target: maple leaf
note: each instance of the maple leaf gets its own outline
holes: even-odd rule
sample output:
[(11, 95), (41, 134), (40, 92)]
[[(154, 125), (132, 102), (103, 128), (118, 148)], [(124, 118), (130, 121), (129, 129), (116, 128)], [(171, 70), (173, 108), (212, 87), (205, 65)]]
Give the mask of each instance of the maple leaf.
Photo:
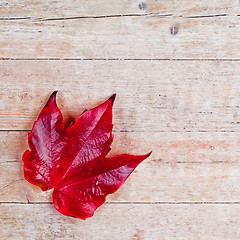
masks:
[(38, 186), (44, 191), (54, 188), (53, 195), (53, 202), (56, 209), (63, 214), (83, 219), (91, 217), (96, 209), (104, 203), (107, 195), (116, 192), (140, 162), (147, 158), (150, 154), (139, 156), (125, 154), (107, 158), (106, 155), (110, 150), (110, 146), (113, 140), (112, 127), (112, 108), (115, 97), (114, 95), (101, 105), (88, 111), (84, 111), (78, 118), (76, 122), (67, 127), (63, 125), (63, 117), (56, 103), (56, 90), (50, 97), (47, 103), (41, 112), (31, 131), (28, 136), (28, 140), (30, 149), (25, 152), (23, 156), (24, 168), (24, 176), (29, 182)]

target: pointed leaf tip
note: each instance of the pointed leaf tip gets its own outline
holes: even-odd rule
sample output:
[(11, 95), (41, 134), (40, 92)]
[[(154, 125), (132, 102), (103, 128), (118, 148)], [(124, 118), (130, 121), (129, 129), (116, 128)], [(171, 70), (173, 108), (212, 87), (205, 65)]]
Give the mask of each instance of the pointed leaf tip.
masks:
[(112, 104), (112, 106), (116, 97), (116, 93), (114, 94), (107, 100), (111, 101)]
[(148, 153), (146, 155), (148, 158), (152, 153), (152, 151)]
[(142, 161), (149, 157), (151, 155), (152, 151), (144, 155), (139, 156), (142, 157)]
[(52, 99), (53, 101), (53, 103), (56, 104), (56, 95), (58, 91), (54, 91), (49, 98), (45, 106), (47, 106), (51, 101)]
[(146, 158), (150, 156), (152, 153), (152, 151), (151, 151), (145, 155), (146, 157)]

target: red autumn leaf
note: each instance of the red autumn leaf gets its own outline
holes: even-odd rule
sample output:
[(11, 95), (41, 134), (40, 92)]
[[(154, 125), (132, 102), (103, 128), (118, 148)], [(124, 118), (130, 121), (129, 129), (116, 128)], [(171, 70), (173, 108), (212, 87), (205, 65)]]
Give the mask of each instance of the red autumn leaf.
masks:
[(30, 149), (23, 154), (24, 170), (24, 176), (29, 182), (38, 186), (44, 191), (54, 188), (53, 195), (53, 202), (56, 209), (63, 214), (83, 219), (91, 217), (96, 209), (105, 202), (107, 195), (116, 192), (127, 178), (138, 165), (141, 162), (151, 154), (137, 156), (124, 154), (109, 158), (106, 157), (113, 139), (112, 128), (112, 106), (116, 95), (114, 95), (101, 105), (89, 111), (84, 111), (72, 125), (64, 128), (62, 115), (56, 103), (56, 92), (54, 92), (41, 112), (28, 138)]

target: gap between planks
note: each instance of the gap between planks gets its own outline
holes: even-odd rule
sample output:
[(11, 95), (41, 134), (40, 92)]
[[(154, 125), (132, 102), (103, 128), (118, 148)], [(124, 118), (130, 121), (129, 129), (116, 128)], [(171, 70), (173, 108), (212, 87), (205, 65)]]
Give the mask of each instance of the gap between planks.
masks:
[[(117, 132), (128, 133), (149, 133), (147, 132), (156, 133), (239, 133), (239, 131), (231, 130), (216, 130), (212, 131), (204, 130), (193, 131), (189, 130), (185, 130), (181, 131), (177, 130), (166, 131), (160, 130), (154, 130), (150, 131), (150, 130), (145, 131), (137, 130), (114, 130), (111, 132), (119, 133)], [(32, 131), (33, 130), (27, 129), (28, 130), (22, 129), (0, 129), (0, 132), (25, 132), (27, 133)]]
[[(117, 205), (226, 205), (231, 204), (236, 205), (240, 205), (240, 202), (236, 201), (221, 201), (182, 201), (176, 202), (167, 201), (163, 202), (105, 202), (104, 205), (106, 204)], [(51, 205), (54, 203), (52, 202), (0, 202), (0, 205)]]
[(233, 62), (239, 62), (240, 60), (240, 58), (193, 58), (6, 58), (2, 57), (0, 60), (5, 61), (184, 61), (195, 61), (193, 62), (200, 61), (214, 61)]

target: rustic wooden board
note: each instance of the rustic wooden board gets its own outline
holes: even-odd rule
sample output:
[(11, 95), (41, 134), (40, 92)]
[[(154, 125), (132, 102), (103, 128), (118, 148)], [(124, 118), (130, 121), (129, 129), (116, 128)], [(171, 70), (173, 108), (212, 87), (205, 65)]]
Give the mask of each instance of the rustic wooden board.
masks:
[(240, 96), (239, 92), (240, 80), (239, 62), (230, 62), (216, 61), (210, 62), (200, 61), (71, 61), (0, 61), (1, 95), (0, 103), (1, 113), (0, 129), (29, 130), (52, 91), (59, 89), (58, 102), (65, 118), (72, 117), (76, 118), (85, 108), (91, 108), (104, 101), (113, 93), (117, 93), (117, 98), (114, 105), (114, 122), (116, 131), (217, 131), (239, 131), (239, 108)]
[[(239, 164), (240, 154), (239, 150), (240, 140), (237, 133), (172, 133), (116, 133), (110, 156), (127, 151), (133, 154), (143, 154), (151, 150), (153, 151), (152, 156), (141, 164), (118, 192), (110, 197), (108, 201), (123, 202), (163, 202), (214, 201), (221, 202), (228, 201), (233, 202), (238, 201), (240, 190), (239, 184), (232, 184), (240, 182), (240, 162)], [(38, 188), (28, 183), (23, 176), (23, 165), (21, 159), (23, 152), (28, 148), (26, 143), (27, 137), (27, 132), (0, 132), (0, 144), (2, 147), (0, 154), (0, 170), (1, 174), (0, 185), (0, 202), (47, 202), (51, 201), (51, 192), (44, 193)]]
[[(240, 153), (239, 149), (240, 141), (240, 137), (238, 132), (189, 132), (116, 132), (114, 135), (114, 139), (109, 156), (112, 156), (123, 153), (140, 154), (145, 154), (152, 151), (150, 159), (155, 163), (160, 162), (175, 164), (176, 163), (216, 163), (214, 162), (223, 163), (240, 163)], [(21, 162), (23, 152), (29, 148), (27, 145), (27, 132), (1, 131), (0, 134), (0, 158), (1, 164), (11, 162)]]
[(239, 4), (237, 0), (224, 0), (204, 1), (198, 0), (194, 1), (187, 0), (179, 2), (179, 1), (166, 0), (162, 1), (148, 0), (144, 1), (134, 0), (122, 0), (121, 2), (114, 0), (104, 0), (100, 1), (90, 0), (84, 0), (78, 1), (70, 0), (44, 1), (37, 0), (33, 2), (32, 1), (24, 0), (20, 4), (18, 0), (14, 0), (9, 2), (0, 0), (0, 15), (2, 19), (27, 18), (41, 18), (46, 19), (84, 17), (119, 17), (131, 14), (159, 14), (168, 15), (172, 14), (182, 16), (208, 16), (212, 14), (225, 14), (234, 12), (239, 14)]
[(57, 213), (52, 204), (33, 204), (35, 205), (25, 204), (21, 205), (17, 204), (0, 205), (0, 217), (1, 237), (4, 239), (24, 240), (22, 239), (81, 239), (85, 240), (92, 239), (100, 240), (105, 239), (130, 239), (134, 240), (145, 239), (239, 239), (239, 226), (240, 222), (239, 215), (240, 208), (239, 204), (203, 204), (199, 205), (189, 204), (178, 204), (174, 205), (164, 204), (143, 204), (139, 205), (131, 204), (106, 204), (97, 210), (93, 218), (84, 221), (70, 217), (67, 217)]
[(197, 18), (186, 18), (178, 17), (160, 18), (156, 16), (127, 16), (123, 18), (85, 18), (69, 20), (46, 21), (26, 19), (25, 20), (1, 21), (0, 30), (0, 46), (0, 58), (22, 58), (31, 59), (35, 58), (78, 59), (176, 59), (220, 59), (224, 58), (231, 59), (240, 59), (240, 53), (237, 49), (239, 49), (240, 45), (238, 37), (240, 33), (239, 22), (240, 17), (235, 14), (228, 16)]
[[(81, 1), (66, 0), (6, 1), (0, 0), (0, 163), (0, 236), (4, 239), (142, 239), (236, 239), (240, 238), (239, 221), (240, 139), (239, 134), (240, 70), (239, 66), (240, 56), (239, 0), (189, 1), (156, 0), (106, 1), (85, 0)], [(113, 93), (118, 93), (114, 108), (114, 130), (115, 138), (110, 155), (121, 153), (143, 154), (152, 150), (152, 155), (139, 166), (116, 194), (108, 197), (107, 202), (96, 212), (94, 217), (85, 221), (61, 215), (52, 207), (51, 191), (43, 192), (37, 187), (30, 184), (23, 177), (23, 165), (20, 157), (27, 148), (27, 134), (49, 96), (53, 90), (59, 90), (57, 100), (66, 120), (70, 118), (75, 118), (86, 108), (92, 108), (104, 101)]]
[[(240, 178), (239, 174), (240, 168), (240, 163), (220, 163), (222, 164), (214, 163), (196, 164), (186, 163), (171, 165), (173, 164), (157, 163), (149, 160), (149, 162), (142, 163), (121, 188), (118, 192), (106, 198), (108, 202), (161, 202), (173, 203), (184, 202), (195, 202), (199, 203), (203, 202), (239, 202), (240, 189), (239, 184)], [(2, 173), (0, 196), (0, 202), (24, 203), (35, 202), (52, 202), (52, 191), (43, 192), (37, 187), (32, 185), (25, 180), (23, 176), (23, 166), (19, 163), (6, 163), (0, 165), (0, 169)]]

